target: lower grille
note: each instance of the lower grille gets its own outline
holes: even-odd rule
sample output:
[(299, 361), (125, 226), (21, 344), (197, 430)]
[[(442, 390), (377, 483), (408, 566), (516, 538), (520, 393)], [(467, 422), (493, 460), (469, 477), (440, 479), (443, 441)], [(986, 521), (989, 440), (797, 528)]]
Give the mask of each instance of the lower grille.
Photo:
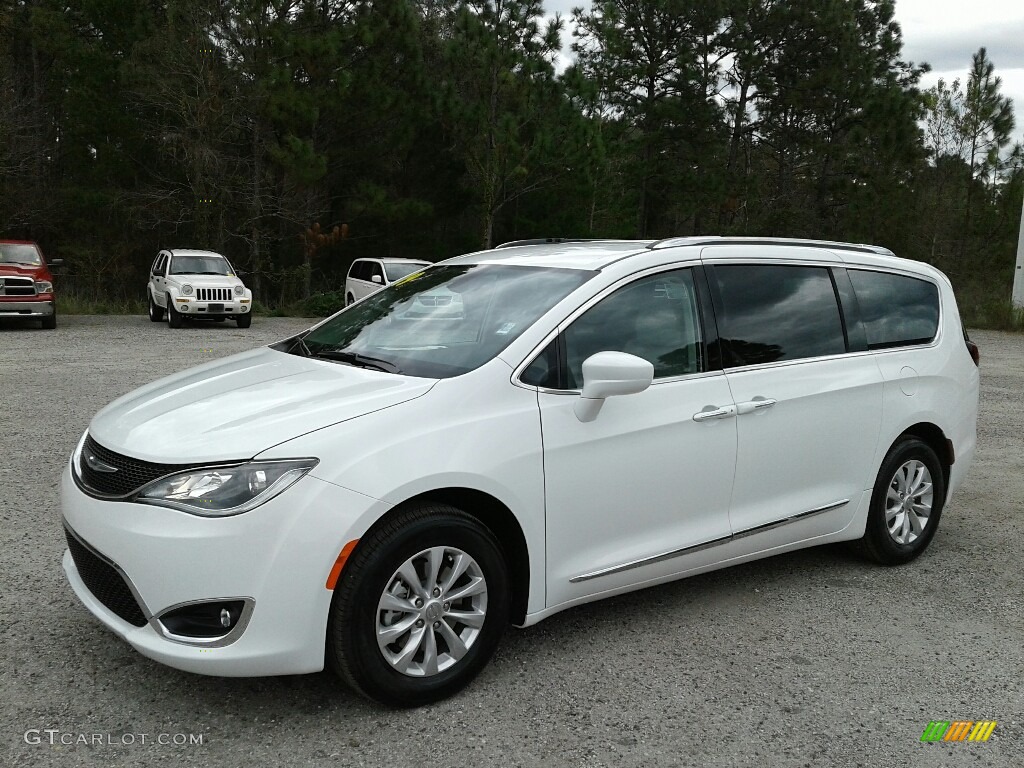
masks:
[(68, 546), (82, 581), (97, 600), (122, 619), (137, 627), (145, 626), (147, 621), (143, 612), (123, 577), (113, 566), (98, 556), (82, 543), (69, 530), (65, 529)]
[(197, 300), (202, 301), (227, 301), (231, 300), (232, 289), (226, 288), (196, 288)]

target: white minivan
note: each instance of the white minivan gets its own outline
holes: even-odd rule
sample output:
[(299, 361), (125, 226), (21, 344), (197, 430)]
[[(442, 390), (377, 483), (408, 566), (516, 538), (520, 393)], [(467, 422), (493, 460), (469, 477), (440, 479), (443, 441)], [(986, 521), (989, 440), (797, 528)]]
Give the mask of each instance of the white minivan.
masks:
[(418, 260), (395, 258), (361, 258), (354, 261), (350, 267), (345, 284), (346, 306), (351, 304), (411, 274), (430, 266), (431, 262)]
[(846, 541), (882, 565), (907, 564), (929, 546), (949, 496), (960, 486), (974, 456), (979, 387), (978, 352), (963, 330), (949, 280), (931, 266), (898, 258), (884, 248), (828, 242), (694, 237), (656, 241), (555, 242), (507, 247), (456, 257), (390, 286), (294, 337), (158, 380), (111, 403), (94, 417), (68, 463), (60, 489), (68, 548), (62, 563), (75, 594), (98, 619), (146, 656), (181, 669), (213, 675), (250, 676), (315, 672), (329, 665), (356, 691), (391, 705), (416, 705), (439, 699), (464, 686), (489, 659), (507, 625), (527, 626), (581, 603), (808, 546)]

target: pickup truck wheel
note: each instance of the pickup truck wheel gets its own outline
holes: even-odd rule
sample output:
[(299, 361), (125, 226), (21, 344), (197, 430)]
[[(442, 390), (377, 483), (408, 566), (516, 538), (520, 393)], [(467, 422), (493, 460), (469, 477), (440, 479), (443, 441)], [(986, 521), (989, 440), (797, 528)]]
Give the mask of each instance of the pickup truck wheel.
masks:
[(54, 308), (54, 313), (48, 316), (44, 316), (41, 320), (41, 325), (42, 329), (55, 329), (57, 324), (57, 317), (56, 308)]
[(252, 321), (252, 316), (249, 314), (243, 314), (245, 315), (239, 315), (236, 319), (238, 328), (250, 328)]
[(355, 301), (353, 294), (349, 293), (346, 298), (346, 306), (348, 306), (352, 305)]
[(161, 322), (164, 318), (164, 309), (155, 304), (152, 294), (148, 294), (148, 304), (149, 306), (148, 311), (150, 322)]
[(175, 308), (172, 299), (168, 293), (166, 300), (166, 306), (168, 326), (173, 329), (182, 328), (182, 315)]

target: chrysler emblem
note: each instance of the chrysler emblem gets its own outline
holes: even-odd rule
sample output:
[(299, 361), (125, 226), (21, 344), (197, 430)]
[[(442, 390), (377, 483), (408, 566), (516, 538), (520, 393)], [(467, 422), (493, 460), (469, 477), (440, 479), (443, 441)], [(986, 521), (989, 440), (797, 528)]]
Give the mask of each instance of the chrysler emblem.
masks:
[(100, 460), (94, 455), (88, 452), (85, 456), (86, 463), (94, 471), (105, 473), (114, 473), (118, 471), (118, 469)]

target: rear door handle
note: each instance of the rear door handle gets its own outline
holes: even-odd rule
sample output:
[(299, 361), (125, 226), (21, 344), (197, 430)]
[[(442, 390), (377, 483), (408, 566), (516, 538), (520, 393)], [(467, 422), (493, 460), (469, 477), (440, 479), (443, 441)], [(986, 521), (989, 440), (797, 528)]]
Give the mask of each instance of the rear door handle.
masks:
[(714, 406), (707, 406), (701, 411), (693, 415), (693, 420), (697, 422), (728, 418), (735, 416), (737, 411), (735, 406), (730, 405), (718, 408)]
[(756, 397), (752, 400), (737, 404), (737, 410), (738, 414), (745, 414), (769, 408), (776, 404), (778, 400), (761, 397)]

